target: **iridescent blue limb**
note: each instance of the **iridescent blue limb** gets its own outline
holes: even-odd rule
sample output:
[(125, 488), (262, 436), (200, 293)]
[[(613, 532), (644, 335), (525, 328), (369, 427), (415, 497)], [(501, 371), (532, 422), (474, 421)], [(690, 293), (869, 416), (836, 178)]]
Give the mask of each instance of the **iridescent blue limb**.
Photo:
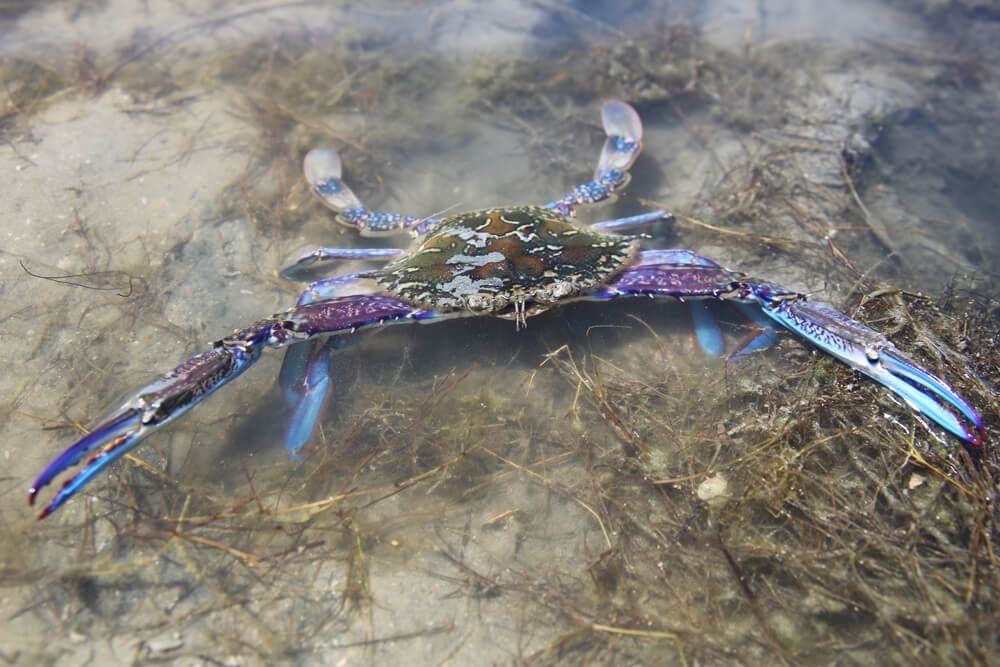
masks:
[(606, 172), (602, 177), (577, 186), (571, 191), (558, 200), (545, 204), (545, 208), (552, 209), (567, 217), (573, 216), (578, 206), (596, 203), (609, 198), (614, 191), (626, 185), (629, 177), (627, 173), (618, 171)]
[(317, 421), (328, 397), (331, 383), (330, 370), (332, 347), (329, 342), (317, 342), (310, 344), (311, 352), (306, 373), (303, 378), (299, 400), (294, 405), (285, 436), (285, 447), (288, 452), (289, 460), (302, 460), (301, 450), (310, 439)]
[(712, 300), (719, 298), (722, 293), (731, 289), (738, 276), (724, 269), (713, 261), (687, 250), (670, 249), (666, 250), (649, 250), (640, 252), (635, 265), (624, 273), (614, 277), (609, 283), (592, 294), (590, 298), (614, 298), (620, 296), (671, 296), (690, 304), (696, 337), (701, 348), (711, 356), (719, 356), (725, 351), (725, 344)]
[(300, 451), (311, 438), (318, 420), (332, 388), (331, 370), (334, 363), (334, 353), (357, 344), (361, 340), (362, 334), (351, 336), (333, 336), (290, 347), (287, 351), (279, 379), (287, 401), (292, 410), (285, 438), (285, 445), (291, 460), (301, 460)]
[(388, 235), (403, 231), (407, 231), (417, 236), (424, 234), (441, 220), (431, 217), (416, 217), (394, 213), (376, 212), (361, 208), (352, 208), (341, 212), (337, 217), (337, 221), (344, 225), (356, 228), (362, 236), (372, 237)]
[(46, 467), (29, 490), (29, 503), (33, 505), (39, 491), (63, 471), (87, 458), (81, 471), (69, 479), (39, 515), (39, 519), (45, 518), (75, 494), (94, 476), (133, 448), (152, 431), (180, 416), (224, 384), (241, 374), (259, 358), (261, 350), (260, 345), (246, 345), (236, 342), (229, 344), (220, 341), (214, 349), (193, 358), (143, 389), (104, 419), (91, 432), (66, 450)]
[(333, 338), (292, 346), (287, 351), (278, 380), (284, 391), (286, 400), (293, 409), (285, 436), (285, 445), (291, 460), (299, 460), (301, 456), (300, 451), (309, 439), (328, 396), (331, 382), (330, 373), (331, 355), (335, 348)]
[(656, 210), (636, 215), (617, 219), (598, 222), (590, 225), (590, 228), (600, 231), (612, 233), (622, 230), (652, 224), (661, 221), (669, 221), (674, 219), (674, 215), (664, 210)]
[(282, 389), (287, 405), (293, 408), (302, 398), (303, 379), (306, 375), (309, 362), (314, 355), (313, 348), (316, 344), (322, 343), (322, 341), (315, 341), (311, 343), (303, 343), (290, 346), (286, 349), (281, 368), (279, 372), (278, 381), (279, 385)]
[(310, 283), (299, 295), (296, 302), (296, 306), (301, 306), (327, 299), (339, 297), (373, 293), (379, 287), (373, 282), (366, 290), (361, 282), (370, 277), (369, 272), (356, 272), (323, 279)]
[(98, 473), (138, 445), (146, 436), (184, 414), (214, 392), (241, 374), (258, 360), (265, 347), (278, 348), (325, 336), (347, 336), (376, 327), (410, 321), (420, 321), (461, 314), (421, 310), (384, 294), (344, 297), (296, 307), (256, 323), (214, 343), (212, 349), (190, 359), (141, 390), (98, 424), (91, 433), (78, 440), (46, 467), (29, 490), (29, 502), (33, 505), (40, 491), (68, 468), (83, 461), (83, 469), (66, 481), (38, 518), (46, 517), (67, 501)]
[(639, 253), (633, 266), (627, 270), (613, 277), (604, 285), (588, 294), (586, 298), (605, 299), (623, 296), (649, 296), (672, 297), (686, 301), (698, 298), (719, 298), (738, 287), (740, 276), (723, 268), (713, 261), (687, 250), (647, 250)]
[[(713, 356), (720, 356), (725, 350), (724, 341), (714, 309), (713, 300), (721, 298), (737, 286), (740, 275), (725, 269), (712, 260), (686, 249), (654, 249), (641, 251), (631, 270), (611, 281), (605, 297), (647, 294), (654, 296), (672, 296), (690, 303), (696, 336), (701, 348)], [(771, 338), (774, 326), (756, 305), (743, 308), (749, 319), (766, 331), (757, 338), (742, 346), (733, 354), (736, 358), (774, 343), (776, 339)]]
[(752, 332), (740, 342), (729, 356), (730, 360), (737, 360), (759, 351), (765, 350), (777, 344), (780, 339), (780, 330), (775, 326), (775, 322), (762, 313), (759, 305), (734, 302), (742, 314), (756, 326), (756, 331)]
[(628, 171), (642, 150), (642, 123), (634, 108), (622, 101), (609, 101), (602, 106), (602, 121), (607, 138), (604, 145), (592, 180), (577, 186), (571, 191), (558, 200), (549, 203), (544, 206), (567, 216), (573, 216), (578, 206), (596, 203), (609, 198), (617, 190), (623, 188), (628, 184), (630, 177)]
[(334, 148), (326, 146), (312, 149), (304, 159), (303, 166), (304, 174), (312, 192), (328, 207), (338, 213), (337, 222), (355, 228), (364, 236), (378, 236), (408, 231), (418, 235), (426, 233), (438, 220), (434, 218), (424, 218), (393, 213), (369, 211), (342, 179), (342, 164), (339, 155)]
[(716, 357), (721, 356), (725, 349), (725, 344), (717, 316), (715, 312), (715, 303), (703, 299), (690, 302), (690, 306), (696, 337), (700, 347), (709, 355)]
[[(356, 343), (360, 335), (350, 337), (338, 336), (313, 341), (308, 344), (293, 345), (287, 349), (279, 375), (279, 384), (282, 388), (287, 403), (293, 410), (284, 443), (291, 459), (298, 459), (300, 450), (309, 440), (330, 390), (332, 381), (330, 375), (333, 352)], [(367, 276), (363, 273), (353, 273), (317, 281), (311, 284), (300, 294), (296, 306), (302, 306), (324, 300), (345, 296), (343, 290), (350, 289), (357, 293), (358, 283)]]
[[(964, 398), (945, 382), (921, 368), (901, 352), (883, 335), (824, 304), (807, 301), (804, 296), (773, 285), (743, 283), (742, 296), (758, 302), (763, 313), (781, 325), (847, 365), (878, 382), (898, 395), (913, 409), (923, 414), (956, 436), (974, 446), (983, 446), (985, 430), (981, 417)], [(967, 419), (974, 428), (960, 421), (953, 410)]]
[(948, 431), (973, 446), (981, 447), (986, 436), (982, 419), (972, 406), (948, 384), (920, 367), (901, 352), (880, 333), (825, 305), (808, 301), (805, 295), (774, 285), (745, 282), (740, 275), (727, 271), (711, 261), (688, 251), (667, 250), (641, 252), (636, 265), (608, 281), (606, 285), (590, 293), (587, 298), (605, 299), (626, 296), (661, 296), (685, 300), (704, 298), (741, 302), (750, 307), (756, 307), (763, 316), (896, 393), (913, 409), (922, 413)]
[[(326, 340), (315, 341), (308, 345), (304, 344), (290, 346), (286, 351), (279, 375), (279, 384), (282, 388), (287, 402), (298, 414), (309, 414), (308, 405), (313, 405), (315, 413), (313, 420), (317, 417), (329, 384), (329, 366), (330, 352), (335, 348), (340, 350), (356, 340), (358, 336), (350, 337), (332, 337)], [(362, 272), (341, 275), (313, 282), (301, 292), (295, 306), (302, 306), (329, 299), (360, 294), (358, 283), (368, 276)], [(290, 439), (295, 440), (290, 434), (285, 446), (289, 446)], [(298, 422), (293, 417), (293, 425)]]
[(336, 261), (387, 261), (398, 258), (405, 253), (406, 249), (388, 248), (336, 248), (322, 247), (304, 253), (292, 264), (281, 271), (280, 275), (286, 279), (298, 280), (308, 271), (316, 269), (318, 264)]

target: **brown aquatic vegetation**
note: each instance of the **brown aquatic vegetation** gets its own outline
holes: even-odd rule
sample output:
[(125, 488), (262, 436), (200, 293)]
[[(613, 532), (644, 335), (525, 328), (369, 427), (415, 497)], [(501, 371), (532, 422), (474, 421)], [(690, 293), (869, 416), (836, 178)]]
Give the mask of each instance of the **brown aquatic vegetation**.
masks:
[[(389, 627), (380, 610), (400, 601), (381, 580), (414, 571), (428, 581), (421, 607), (458, 600), (480, 629), (511, 640), (511, 658), (528, 663), (635, 663), (982, 662), (995, 650), (1000, 570), (996, 553), (996, 458), (991, 452), (976, 473), (959, 451), (942, 446), (881, 390), (856, 380), (853, 373), (793, 345), (744, 362), (724, 364), (693, 360), (681, 310), (582, 307), (560, 322), (534, 323), (532, 340), (487, 322), (448, 322), (441, 336), (463, 341), (458, 360), (417, 332), (389, 332), (340, 360), (344, 390), (303, 464), (292, 467), (264, 444), (281, 429), (272, 389), (259, 389), (245, 404), (211, 409), (122, 467), (93, 503), (57, 525), (33, 526), (30, 539), (74, 556), (69, 564), (6, 558), (2, 580), (7, 587), (35, 582), (36, 595), (23, 612), (95, 636), (148, 636), (167, 630), (203, 632), (226, 651), (266, 660), (323, 655), (335, 638), (371, 657), (384, 646), (433, 644), (442, 660), (478, 630), (466, 621), (407, 617)], [(769, 265), (808, 266), (815, 275), (851, 286), (842, 296), (861, 319), (889, 332), (927, 367), (958, 379), (956, 388), (982, 408), (994, 435), (997, 424), (998, 300), (990, 279), (952, 278), (935, 301), (906, 291), (879, 289), (885, 274), (907, 285), (922, 277), (903, 261), (873, 278), (869, 252), (904, 254), (863, 207), (871, 172), (834, 150), (838, 187), (817, 184), (802, 165), (811, 155), (832, 152), (819, 141), (775, 137), (735, 158), (718, 156), (722, 175), (693, 196), (674, 231), (690, 246), (737, 243), (732, 262), (766, 274)], [(204, 71), (239, 90), (237, 112), (260, 130), (237, 145), (249, 165), (218, 205), (218, 219), (236, 212), (262, 233), (264, 263), (255, 279), (290, 293), (269, 273), (287, 257), (293, 234), (328, 231), (297, 183), (297, 155), (320, 139), (347, 135), (320, 119), (347, 106), (407, 109), (415, 79), (451, 80), (450, 66), (423, 60), (402, 67), (344, 51), (320, 52), (255, 44), (218, 62), (187, 64), (169, 76), (181, 99)], [(533, 61), (470, 66), (458, 91), (486, 109), (495, 123), (547, 128), (525, 142), (540, 171), (574, 172), (585, 145), (565, 157), (551, 149), (588, 124), (573, 102), (615, 94), (646, 100), (702, 141), (707, 133), (693, 118), (708, 114), (742, 130), (765, 127), (777, 103), (761, 91), (782, 76), (782, 53), (722, 56), (679, 27), (663, 33), (546, 66)], [(136, 267), (121, 267), (84, 220), (77, 234), (90, 235), (87, 272), (123, 270), (143, 289), (114, 305), (116, 316), (86, 333), (91, 341), (150, 320), (184, 346), (205, 336), (176, 326), (163, 312), (168, 296), (144, 286), (161, 282)], [(422, 138), (349, 134), (353, 180), (375, 191), (388, 158), (422, 147)], [(59, 354), (84, 383), (117, 392), (119, 362), (108, 349), (97, 361)], [(50, 427), (84, 429), (69, 416), (89, 412), (83, 395), (66, 398), (64, 415), (46, 415)], [(676, 48), (673, 70), (616, 76), (625, 63), (654, 62)], [(709, 503), (698, 497), (701, 483), (722, 477), (727, 490)], [(9, 533), (4, 549), (29, 537)], [(249, 424), (240, 412), (263, 415)], [(137, 660), (154, 650), (140, 644)]]

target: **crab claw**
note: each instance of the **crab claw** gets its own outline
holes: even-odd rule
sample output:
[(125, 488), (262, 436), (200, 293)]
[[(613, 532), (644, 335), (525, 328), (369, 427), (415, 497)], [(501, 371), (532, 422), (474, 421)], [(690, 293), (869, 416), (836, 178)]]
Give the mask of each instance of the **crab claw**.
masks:
[[(132, 449), (148, 435), (184, 414), (249, 368), (260, 358), (264, 348), (279, 348), (330, 335), (350, 337), (361, 330), (410, 321), (426, 321), (441, 317), (442, 313), (417, 309), (385, 294), (332, 297), (313, 303), (304, 303), (253, 324), (215, 342), (210, 350), (190, 359), (141, 390), (97, 425), (95, 429), (72, 445), (45, 468), (28, 491), (29, 504), (33, 505), (40, 491), (65, 470), (83, 461), (83, 468), (67, 481), (40, 514), (39, 519), (48, 516), (73, 496), (98, 473)], [(305, 383), (295, 385), (295, 376), (305, 360), (300, 354), (292, 360), (282, 382), (289, 402), (296, 404), (298, 425), (293, 426), (292, 441), (311, 430), (324, 396), (326, 358), (321, 355), (308, 371)], [(352, 341), (336, 341), (321, 344), (323, 353), (346, 346)]]
[(337, 152), (331, 146), (314, 148), (307, 154), (303, 163), (303, 171), (313, 193), (327, 206), (337, 212), (364, 208), (359, 199), (342, 180), (342, 167), (341, 160)]
[[(921, 368), (896, 348), (886, 337), (826, 305), (807, 301), (804, 296), (773, 285), (760, 285), (743, 283), (740, 288), (760, 304), (764, 314), (842, 362), (881, 384), (898, 395), (914, 410), (922, 413), (948, 431), (973, 446), (981, 447), (985, 440), (985, 430), (982, 419), (966, 400), (945, 382)], [(968, 421), (963, 422), (956, 413)]]
[(240, 374), (260, 357), (261, 348), (259, 344), (242, 341), (234, 344), (218, 344), (212, 350), (196, 356), (141, 390), (103, 420), (89, 433), (67, 449), (44, 469), (28, 491), (29, 504), (33, 505), (40, 491), (64, 471), (86, 459), (83, 468), (66, 482), (38, 516), (39, 520), (48, 516), (78, 492), (91, 478), (132, 449), (149, 434), (185, 413), (211, 393)]
[(602, 106), (602, 121), (607, 138), (602, 149), (595, 175), (598, 179), (604, 174), (611, 171), (627, 172), (635, 161), (642, 149), (643, 126), (640, 117), (633, 107), (621, 101), (609, 101)]
[[(39, 518), (45, 518), (70, 497), (95, 474), (102, 468), (125, 453), (131, 447), (129, 440), (136, 442), (135, 434), (141, 430), (141, 411), (126, 404), (105, 419), (91, 432), (66, 450), (46, 467), (33, 484), (28, 493), (29, 504), (33, 505), (39, 492), (64, 470), (76, 464), (86, 456), (92, 456), (85, 470), (67, 482), (53, 501), (44, 509)], [(82, 474), (89, 469), (89, 475)]]

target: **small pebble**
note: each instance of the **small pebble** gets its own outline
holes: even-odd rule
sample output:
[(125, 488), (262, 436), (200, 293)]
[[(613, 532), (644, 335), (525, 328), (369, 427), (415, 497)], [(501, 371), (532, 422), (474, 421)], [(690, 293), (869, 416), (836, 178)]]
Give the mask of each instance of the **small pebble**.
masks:
[(148, 641), (146, 645), (150, 652), (155, 653), (164, 653), (176, 650), (183, 646), (183, 640), (177, 635), (171, 636), (158, 637)]

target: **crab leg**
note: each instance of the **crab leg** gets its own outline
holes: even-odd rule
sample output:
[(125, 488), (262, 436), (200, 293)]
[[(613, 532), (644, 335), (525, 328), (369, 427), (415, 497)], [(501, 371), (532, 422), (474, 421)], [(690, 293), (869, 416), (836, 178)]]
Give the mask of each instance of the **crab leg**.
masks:
[[(777, 286), (743, 283), (740, 288), (741, 296), (759, 303), (764, 314), (842, 362), (883, 385), (901, 397), (912, 409), (922, 413), (956, 436), (973, 445), (982, 446), (985, 439), (985, 428), (981, 418), (965, 399), (946, 383), (920, 367), (901, 352), (882, 334), (824, 304), (807, 301), (804, 295), (793, 293)], [(945, 403), (972, 423), (974, 430), (962, 423)]]
[(377, 212), (366, 209), (356, 195), (342, 180), (342, 164), (339, 155), (332, 147), (320, 147), (312, 150), (305, 156), (303, 167), (305, 176), (313, 193), (328, 207), (337, 213), (337, 222), (358, 229), (362, 236), (380, 236), (406, 231), (420, 235), (425, 233), (439, 221), (435, 218), (423, 218), (393, 213)]
[(333, 352), (347, 345), (338, 345), (338, 341), (351, 340), (340, 337), (331, 337), (324, 340), (316, 340), (306, 344), (294, 345), (287, 350), (279, 376), (279, 382), (292, 409), (285, 437), (285, 446), (291, 460), (302, 460), (301, 450), (311, 437), (315, 425), (328, 398), (332, 383), (330, 369), (333, 362)]
[(592, 180), (577, 186), (571, 191), (558, 200), (546, 204), (545, 208), (553, 209), (566, 216), (573, 216), (577, 207), (606, 200), (617, 190), (623, 188), (628, 184), (630, 177), (628, 171), (642, 150), (642, 138), (643, 130), (640, 118), (634, 108), (622, 101), (607, 101), (602, 108), (602, 122), (607, 136)]
[(756, 352), (768, 349), (777, 343), (780, 337), (780, 330), (774, 321), (762, 313), (759, 306), (738, 302), (734, 302), (742, 314), (756, 326), (759, 330), (746, 337), (730, 355), (730, 359), (740, 359)]
[(590, 225), (590, 228), (599, 231), (613, 233), (625, 229), (648, 225), (662, 220), (669, 221), (674, 219), (673, 214), (663, 210), (656, 210), (636, 215), (617, 219), (598, 222)]
[(367, 261), (386, 261), (398, 258), (405, 253), (406, 249), (390, 248), (339, 248), (321, 247), (304, 253), (291, 265), (283, 269), (280, 274), (283, 278), (296, 279), (302, 276), (305, 272), (318, 268), (318, 264), (340, 260)]
[(214, 343), (211, 349), (190, 359), (144, 388), (105, 418), (88, 434), (72, 445), (46, 467), (29, 490), (29, 503), (34, 504), (39, 492), (65, 470), (83, 461), (83, 468), (66, 482), (39, 515), (41, 519), (49, 515), (74, 495), (98, 473), (132, 449), (148, 435), (182, 415), (217, 390), (241, 374), (258, 360), (265, 347), (280, 348), (300, 342), (327, 336), (347, 337), (359, 331), (389, 324), (415, 320), (420, 321), (447, 316), (443, 313), (421, 310), (390, 297), (381, 295), (362, 295), (338, 298), (300, 306), (256, 323)]
[(725, 343), (715, 310), (715, 303), (709, 300), (700, 300), (691, 304), (691, 311), (696, 337), (700, 347), (709, 355), (717, 357), (722, 355), (725, 349)]
[[(283, 388), (287, 404), (293, 409), (284, 443), (291, 459), (298, 460), (300, 451), (310, 438), (316, 422), (328, 398), (332, 383), (330, 370), (334, 351), (346, 348), (358, 342), (361, 334), (347, 337), (336, 336), (291, 346), (287, 349), (279, 375), (279, 385)], [(296, 305), (301, 306), (333, 298), (370, 293), (370, 291), (361, 291), (359, 283), (368, 276), (364, 273), (352, 273), (312, 282), (299, 296)]]
[[(589, 298), (604, 299), (625, 296), (661, 296), (682, 299), (706, 298), (735, 301), (756, 306), (763, 315), (847, 365), (864, 374), (898, 395), (913, 409), (922, 413), (948, 431), (973, 446), (982, 446), (986, 435), (982, 419), (966, 400), (945, 382), (921, 368), (896, 348), (885, 336), (826, 305), (809, 301), (805, 295), (774, 285), (746, 282), (737, 274), (727, 271), (712, 261), (688, 251), (643, 251), (636, 266), (617, 276), (606, 286), (594, 292)], [(956, 414), (968, 421), (963, 422)]]

